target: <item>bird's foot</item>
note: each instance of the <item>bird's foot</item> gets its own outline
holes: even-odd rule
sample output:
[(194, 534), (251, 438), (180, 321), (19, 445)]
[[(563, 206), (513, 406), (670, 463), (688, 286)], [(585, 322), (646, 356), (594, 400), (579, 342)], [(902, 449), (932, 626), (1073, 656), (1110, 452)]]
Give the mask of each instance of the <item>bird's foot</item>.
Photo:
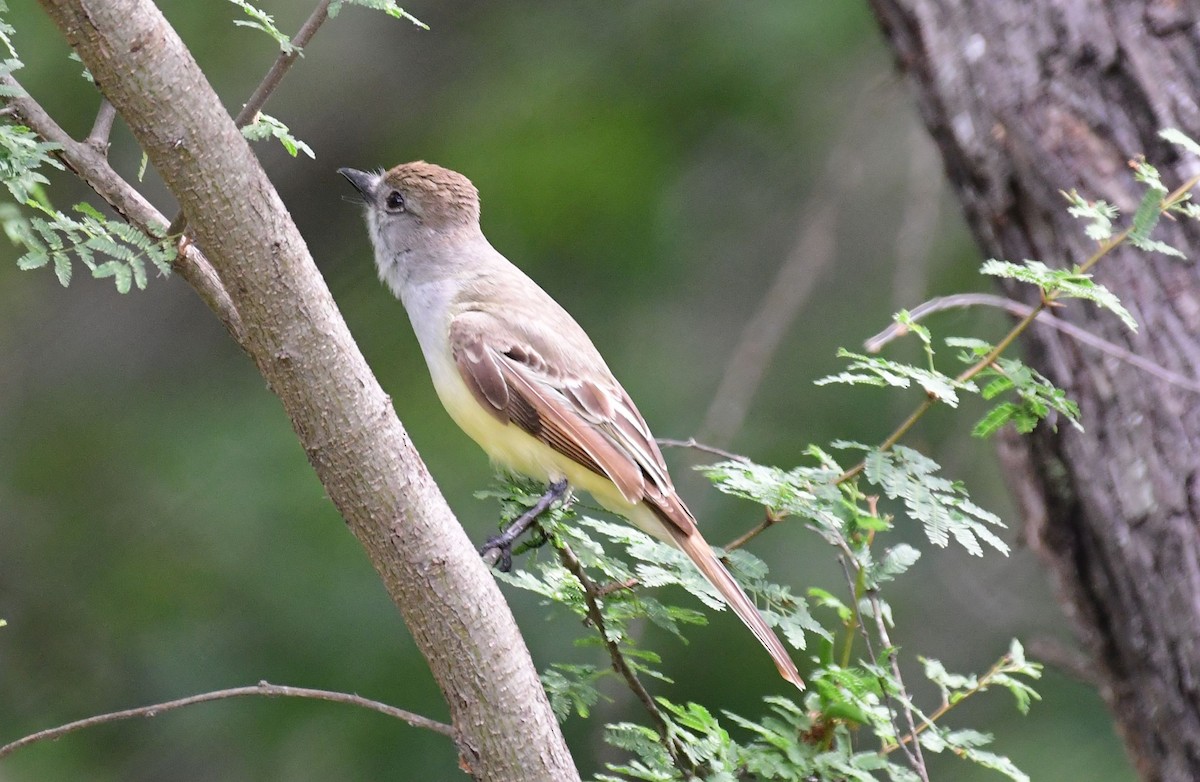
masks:
[(490, 564), (494, 565), (503, 572), (508, 572), (512, 565), (513, 545), (520, 536), (525, 533), (550, 506), (565, 495), (568, 487), (567, 481), (564, 479), (550, 484), (547, 490), (534, 506), (520, 516), (498, 535), (490, 537), (480, 549), (480, 554)]

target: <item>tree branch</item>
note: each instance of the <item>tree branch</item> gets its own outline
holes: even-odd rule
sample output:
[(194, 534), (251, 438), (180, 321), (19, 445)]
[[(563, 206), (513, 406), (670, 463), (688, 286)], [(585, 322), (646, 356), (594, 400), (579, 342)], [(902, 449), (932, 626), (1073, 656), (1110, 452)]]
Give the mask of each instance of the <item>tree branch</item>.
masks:
[[(164, 216), (111, 167), (104, 152), (87, 142), (77, 142), (56, 123), (11, 74), (2, 74), (0, 84), (17, 93), (3, 98), (15, 118), (45, 140), (59, 145), (56, 156), (107, 203), (121, 217), (149, 234), (152, 227), (164, 233), (169, 227)], [(244, 340), (244, 329), (237, 311), (217, 274), (203, 254), (192, 245), (182, 245), (172, 267), (196, 292), (217, 316), (239, 345)], [(105, 111), (102, 105), (96, 124), (101, 125), (101, 116)], [(94, 127), (90, 139), (97, 134)]]
[(322, 24), (326, 21), (331, 0), (319, 0), (316, 7), (291, 40), (291, 50), (281, 51), (277, 58), (236, 117), (234, 121), (239, 128), (251, 124), (297, 59), (301, 56), (302, 50), (311, 40)]
[(102, 97), (93, 126), (84, 143), (102, 155), (107, 155), (109, 140), (114, 119), (116, 115), (115, 109), (107, 99)]
[[(302, 54), (302, 50), (311, 40), (328, 17), (328, 10), (332, 0), (319, 0), (313, 11), (290, 41), (291, 49), (282, 50), (270, 68), (235, 118), (234, 123), (239, 129), (252, 124), (263, 107), (280, 84), (292, 66)], [(170, 233), (178, 233), (183, 231), (187, 223), (185, 214), (181, 209), (171, 221)]]
[(676, 767), (685, 772), (694, 770), (686, 755), (672, 734), (669, 726), (654, 700), (628, 663), (617, 642), (610, 639), (599, 601), (601, 597), (601, 590), (588, 576), (581, 562), (565, 542), (556, 541), (556, 548), (563, 566), (577, 579), (582, 588), (589, 620), (598, 634), (609, 654), (613, 668), (625, 681), (630, 689), (646, 709), (655, 728)]
[(364, 548), (440, 686), (459, 734), (460, 763), (477, 781), (563, 782), (580, 779), (515, 621), (496, 584), (447, 505), (354, 342), (297, 229), (258, 160), (178, 36), (151, 0), (39, 0), (100, 84), (188, 218), (189, 231), (217, 271), (245, 327), (242, 344), (285, 409), (307, 455), (330, 498)]
[(454, 739), (455, 733), (453, 727), (407, 711), (353, 694), (323, 690), (276, 685), (261, 680), (258, 685), (213, 691), (157, 704), (97, 715), (34, 733), (0, 747), (0, 760), (23, 747), (44, 741), (57, 739), (74, 732), (99, 725), (136, 718), (151, 718), (165, 712), (204, 702), (247, 696), (304, 698), (342, 703), (372, 710), (403, 721), (414, 727), (428, 729)]
[[(1200, 382), (1161, 366), (1046, 311), (1037, 313), (1034, 323), (1055, 329), (1118, 360), (1134, 366), (1163, 381), (1195, 393), (1200, 393)], [(946, 309), (976, 306), (988, 306), (1002, 309), (1018, 317), (1027, 317), (1033, 308), (1026, 304), (1009, 298), (992, 294), (971, 293), (950, 295), (931, 299), (912, 309), (910, 314), (914, 322)], [(867, 352), (876, 353), (893, 340), (907, 333), (906, 326), (894, 323), (865, 342)]]

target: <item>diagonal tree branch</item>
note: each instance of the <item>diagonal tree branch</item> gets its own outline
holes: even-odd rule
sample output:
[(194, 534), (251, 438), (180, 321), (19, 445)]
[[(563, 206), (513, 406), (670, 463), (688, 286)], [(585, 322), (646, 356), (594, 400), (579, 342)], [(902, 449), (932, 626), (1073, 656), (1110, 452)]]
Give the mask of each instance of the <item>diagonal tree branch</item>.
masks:
[(589, 620), (602, 641), (609, 655), (614, 671), (622, 677), (630, 689), (646, 709), (662, 743), (670, 755), (675, 766), (685, 773), (691, 773), (694, 769), (685, 752), (673, 735), (670, 727), (654, 700), (626, 659), (618, 643), (609, 637), (600, 603), (603, 590), (595, 584), (587, 574), (582, 563), (565, 542), (556, 542), (556, 548), (563, 566), (574, 576), (581, 586)]
[[(291, 48), (280, 52), (270, 68), (234, 119), (236, 126), (242, 128), (253, 123), (259, 113), (308, 44), (327, 19), (332, 0), (319, 0), (313, 11), (290, 41)], [(171, 221), (170, 233), (181, 233), (186, 225), (186, 217), (181, 209)]]
[(182, 208), (193, 236), (219, 275), (244, 326), (242, 345), (282, 404), (326, 492), (368, 554), (444, 694), (457, 732), (460, 763), (476, 780), (568, 782), (579, 778), (515, 621), (496, 584), (441, 495), (352, 338), (297, 229), (257, 159), (180, 38), (151, 0), (38, 0), (95, 77)]
[[(29, 95), (11, 74), (0, 74), (0, 84), (16, 94), (3, 97), (13, 117), (46, 140), (59, 145), (56, 154), (68, 168), (87, 184), (124, 219), (145, 231), (153, 227), (165, 232), (169, 224), (164, 216), (110, 166), (104, 151), (90, 141), (99, 136), (95, 127), (87, 142), (77, 142), (51, 118), (47, 112)], [(174, 271), (193, 287), (201, 298), (214, 312), (239, 344), (243, 341), (243, 327), (237, 311), (217, 274), (202, 253), (191, 245), (183, 245), (173, 265)], [(96, 125), (101, 126), (101, 116), (106, 113), (102, 106)]]
[(250, 124), (272, 95), (297, 59), (301, 56), (303, 47), (307, 46), (322, 24), (327, 20), (329, 7), (332, 0), (319, 0), (316, 7), (291, 40), (291, 49), (281, 52), (234, 120), (239, 128)]

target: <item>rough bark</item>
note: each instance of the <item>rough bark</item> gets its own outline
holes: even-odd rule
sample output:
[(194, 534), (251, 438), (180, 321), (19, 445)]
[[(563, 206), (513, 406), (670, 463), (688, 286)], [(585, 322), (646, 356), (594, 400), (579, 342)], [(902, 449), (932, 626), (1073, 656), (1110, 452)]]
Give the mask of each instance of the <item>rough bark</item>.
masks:
[[(1161, 169), (1169, 188), (1200, 170), (1200, 162), (1182, 156), (1155, 136), (1169, 126), (1200, 137), (1200, 6), (1193, 0), (1027, 0), (1023, 2), (978, 2), (974, 0), (872, 0), (874, 11), (901, 68), (911, 80), (924, 121), (936, 141), (975, 237), (986, 255), (1014, 260), (1035, 258), (1056, 266), (1083, 262), (1096, 248), (1067, 213), (1060, 191), (1076, 187), (1085, 197), (1106, 199), (1131, 216), (1142, 191), (1133, 180), (1126, 161), (1140, 152)], [(1145, 780), (1200, 780), (1200, 397), (1095, 352), (1049, 329), (1032, 331), (1023, 342), (1028, 360), (1080, 403), (1085, 431), (1046, 426), (1003, 450), (1026, 523), (1025, 534), (1053, 575), (1065, 611), (1094, 663), (1097, 677), (1138, 771)], [(1123, 248), (1096, 268), (1097, 279), (1120, 296), (1142, 325), (1135, 334), (1095, 307), (1074, 304), (1059, 315), (1188, 378), (1200, 376), (1200, 272), (1196, 266)], [(1200, 252), (1195, 224), (1165, 223), (1157, 235), (1197, 258)]]
[(296, 228), (265, 173), (179, 37), (149, 0), (41, 0), (43, 6), (80, 56), (179, 201), (193, 239), (212, 263), (242, 321), (242, 345), (283, 405), (326, 491), (363, 545), (442, 687), (452, 715), (464, 767), (478, 780), (562, 780), (579, 779), (523, 641), (502, 596), (437, 489), (351, 337)]

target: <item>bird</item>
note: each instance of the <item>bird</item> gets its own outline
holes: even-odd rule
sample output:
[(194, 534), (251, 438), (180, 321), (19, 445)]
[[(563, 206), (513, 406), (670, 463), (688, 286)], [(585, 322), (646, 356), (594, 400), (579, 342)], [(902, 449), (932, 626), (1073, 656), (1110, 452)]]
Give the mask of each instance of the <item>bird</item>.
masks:
[(435, 164), (417, 161), (374, 172), (339, 168), (362, 200), (379, 278), (401, 301), (408, 314), (439, 399), (455, 423), (485, 451), (495, 465), (548, 484), (554, 489), (583, 489), (604, 507), (648, 534), (682, 551), (766, 650), (783, 678), (803, 690), (804, 683), (786, 648), (703, 537), (696, 520), (675, 489), (662, 453), (643, 417), (581, 326), (543, 289), (491, 245), (481, 229), (479, 193), (467, 176)]

